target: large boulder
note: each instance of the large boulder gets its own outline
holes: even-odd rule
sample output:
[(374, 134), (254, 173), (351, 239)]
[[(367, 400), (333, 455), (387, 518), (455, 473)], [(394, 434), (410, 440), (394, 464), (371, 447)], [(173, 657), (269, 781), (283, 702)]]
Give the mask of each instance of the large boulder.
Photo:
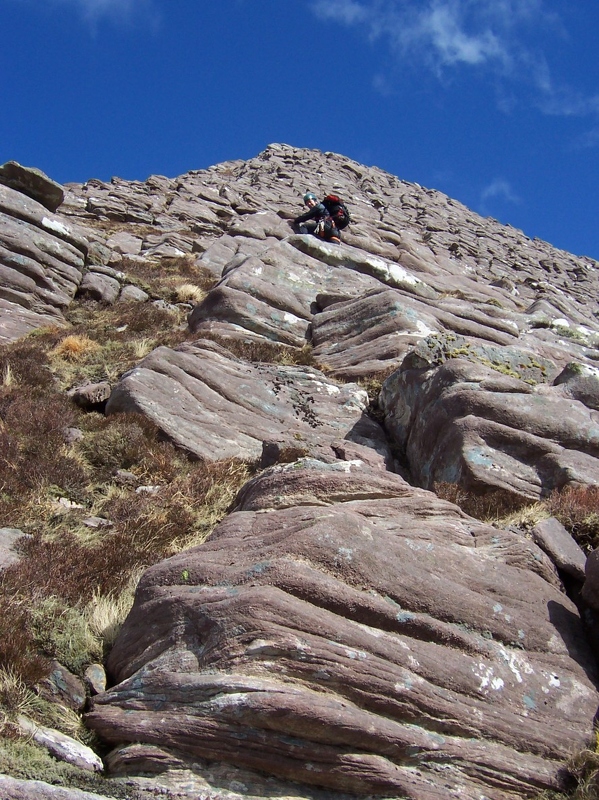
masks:
[(45, 173), (36, 168), (26, 167), (14, 161), (9, 161), (0, 166), (0, 183), (5, 185), (30, 197), (45, 206), (50, 211), (54, 213), (64, 200), (64, 191), (62, 186), (48, 177)]
[(391, 474), (372, 473), (351, 462), (327, 465), (309, 460), (271, 469), (245, 486), (236, 511), (220, 524), (208, 542), (149, 569), (139, 585), (134, 606), (107, 661), (114, 686), (96, 698), (87, 723), (108, 742), (157, 745), (185, 760), (207, 759), (334, 791), (428, 800), (457, 796), (469, 800), (512, 800), (561, 786), (560, 763), (589, 738), (597, 705), (594, 665), (576, 608), (565, 596), (551, 563), (532, 542), (472, 520), (455, 507)]

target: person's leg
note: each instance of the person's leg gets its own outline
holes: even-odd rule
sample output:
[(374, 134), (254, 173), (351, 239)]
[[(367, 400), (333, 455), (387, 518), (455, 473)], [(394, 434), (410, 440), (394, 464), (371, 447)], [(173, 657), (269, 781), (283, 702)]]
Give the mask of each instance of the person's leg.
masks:
[(334, 243), (340, 243), (340, 236), (339, 232), (334, 223), (332, 219), (329, 219), (325, 222), (323, 234), (323, 238), (327, 241)]

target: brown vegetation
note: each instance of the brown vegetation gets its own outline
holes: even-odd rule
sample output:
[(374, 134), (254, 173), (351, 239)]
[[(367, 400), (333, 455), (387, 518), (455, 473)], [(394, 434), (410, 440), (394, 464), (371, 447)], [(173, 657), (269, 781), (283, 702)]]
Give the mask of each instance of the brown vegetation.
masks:
[[(46, 328), (16, 343), (0, 347), (0, 373), (4, 378), (0, 388), (0, 517), (3, 525), (23, 530), (21, 561), (0, 573), (0, 669), (9, 670), (26, 688), (32, 687), (48, 672), (50, 660), (54, 658), (80, 674), (88, 662), (101, 657), (103, 636), (92, 630), (88, 608), (101, 602), (117, 609), (120, 597), (139, 570), (205, 538), (227, 510), (241, 484), (251, 475), (248, 465), (235, 461), (210, 464), (193, 463), (170, 443), (162, 440), (155, 425), (137, 414), (124, 414), (106, 418), (96, 413), (83, 413), (69, 401), (63, 389), (85, 380), (113, 378), (137, 362), (142, 352), (160, 343), (175, 344), (187, 335), (176, 328), (181, 322), (173, 312), (145, 303), (128, 303), (100, 309), (95, 303), (74, 303), (69, 312), (71, 329)], [(69, 444), (65, 433), (70, 426), (81, 430), (81, 439)], [(84, 524), (85, 517), (97, 517), (106, 523), (95, 529)], [(130, 473), (130, 483), (119, 481), (119, 470)], [(114, 619), (104, 624), (114, 638)]]
[(495, 521), (513, 514), (517, 513), (530, 504), (529, 501), (499, 489), (479, 494), (465, 490), (456, 483), (439, 482), (434, 484), (434, 490), (438, 497), (449, 501), (459, 506), (463, 511), (471, 516), (484, 521)]
[(553, 493), (546, 502), (547, 508), (569, 531), (581, 547), (587, 551), (599, 547), (599, 486), (572, 486)]

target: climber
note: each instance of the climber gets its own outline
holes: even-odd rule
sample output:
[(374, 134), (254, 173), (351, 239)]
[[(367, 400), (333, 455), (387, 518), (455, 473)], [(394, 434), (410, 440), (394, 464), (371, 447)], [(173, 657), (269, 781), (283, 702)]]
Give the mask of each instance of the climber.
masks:
[(297, 217), (293, 220), (293, 224), (296, 228), (298, 233), (304, 234), (309, 233), (332, 243), (341, 243), (339, 232), (331, 216), (329, 211), (323, 203), (319, 203), (317, 198), (312, 192), (308, 192), (303, 196), (304, 203), (309, 209), (306, 213)]

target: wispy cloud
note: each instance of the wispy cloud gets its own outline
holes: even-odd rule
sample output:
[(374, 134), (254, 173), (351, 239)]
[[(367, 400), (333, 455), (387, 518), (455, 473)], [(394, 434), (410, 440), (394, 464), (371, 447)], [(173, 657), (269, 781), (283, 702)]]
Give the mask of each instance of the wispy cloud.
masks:
[(488, 216), (499, 216), (505, 212), (506, 205), (517, 206), (522, 204), (522, 200), (514, 190), (509, 181), (501, 177), (497, 177), (484, 187), (480, 193), (477, 211), (483, 215)]
[(392, 50), (401, 55), (411, 54), (425, 59), (438, 70), (458, 64), (475, 65), (493, 63), (505, 66), (511, 62), (511, 48), (505, 34), (514, 24), (516, 19), (527, 20), (541, 0), (429, 0), (423, 3), (411, 0), (339, 0), (334, 5), (324, 0), (314, 0), (311, 7), (319, 19), (333, 19), (349, 25), (359, 24), (372, 40), (386, 38)]
[(484, 70), (494, 78), (499, 108), (507, 112), (514, 108), (515, 95), (510, 87), (525, 87), (530, 95), (528, 100), (544, 113), (565, 116), (599, 114), (599, 95), (588, 97), (567, 86), (562, 86), (552, 75), (548, 60), (540, 44), (548, 32), (561, 39), (567, 39), (567, 34), (559, 17), (547, 8), (546, 0), (338, 0), (334, 5), (327, 0), (312, 0), (312, 12), (322, 20), (330, 20), (360, 27), (371, 41), (386, 41), (389, 49), (403, 63), (426, 65), (441, 79), (455, 70), (476, 68), (478, 75)]
[(512, 204), (520, 204), (521, 200), (513, 190), (510, 183), (506, 180), (502, 178), (496, 178), (481, 191), (481, 202), (484, 204), (486, 200), (495, 199), (500, 199), (508, 202)]
[(109, 19), (116, 22), (125, 23), (142, 20), (149, 22), (156, 23), (158, 16), (156, 7), (153, 0), (49, 0), (56, 7), (70, 7), (81, 15), (84, 20), (91, 23), (96, 23), (102, 19)]

